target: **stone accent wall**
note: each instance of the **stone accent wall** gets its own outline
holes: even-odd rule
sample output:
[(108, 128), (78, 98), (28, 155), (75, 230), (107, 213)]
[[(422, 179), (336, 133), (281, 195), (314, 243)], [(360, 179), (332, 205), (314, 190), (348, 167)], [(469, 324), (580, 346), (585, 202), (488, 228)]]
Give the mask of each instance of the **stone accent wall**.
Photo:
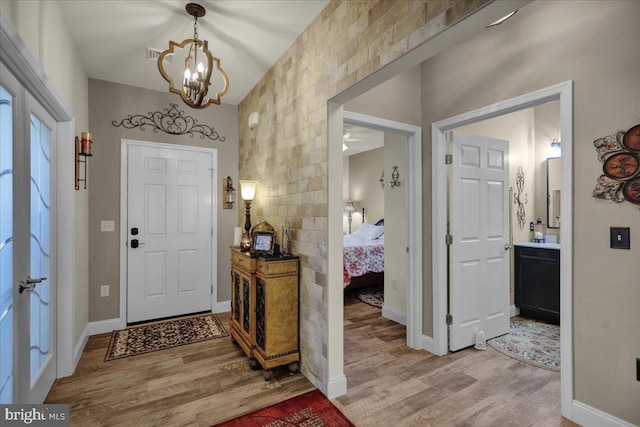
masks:
[[(300, 325), (302, 369), (306, 376), (311, 375), (324, 384), (328, 383), (326, 355), (327, 341), (327, 169), (327, 100), (422, 43), (488, 2), (489, 0), (420, 0), (332, 1), (267, 73), (239, 105), (239, 178), (259, 180), (256, 198), (252, 206), (252, 224), (264, 219), (276, 227), (279, 240), (284, 219), (290, 218), (292, 227), (292, 252), (300, 257), (301, 272), (300, 281), (301, 300)], [(259, 124), (251, 131), (247, 125), (248, 116), (253, 112), (259, 112)]]

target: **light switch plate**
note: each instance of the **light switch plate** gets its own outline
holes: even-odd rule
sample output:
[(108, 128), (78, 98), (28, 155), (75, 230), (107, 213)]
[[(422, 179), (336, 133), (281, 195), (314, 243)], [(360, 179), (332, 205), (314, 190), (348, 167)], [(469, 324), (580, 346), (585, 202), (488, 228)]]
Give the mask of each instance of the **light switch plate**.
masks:
[(618, 249), (630, 249), (630, 227), (610, 227), (610, 247)]
[(101, 223), (101, 232), (111, 232), (115, 231), (115, 221), (113, 220), (102, 220)]

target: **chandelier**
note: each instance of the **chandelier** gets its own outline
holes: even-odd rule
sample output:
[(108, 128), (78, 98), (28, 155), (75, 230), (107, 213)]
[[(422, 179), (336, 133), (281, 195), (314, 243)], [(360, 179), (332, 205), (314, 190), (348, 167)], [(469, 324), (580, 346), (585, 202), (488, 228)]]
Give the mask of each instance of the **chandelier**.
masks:
[[(220, 59), (212, 55), (208, 48), (208, 41), (198, 39), (198, 25), (197, 20), (205, 15), (206, 11), (204, 7), (195, 3), (187, 3), (186, 8), (187, 13), (194, 17), (194, 33), (193, 38), (184, 40), (180, 44), (170, 40), (168, 49), (162, 52), (158, 58), (158, 68), (162, 76), (170, 85), (169, 91), (180, 95), (184, 102), (191, 107), (200, 109), (205, 108), (211, 104), (220, 104), (220, 99), (228, 90), (229, 85), (227, 75), (220, 66)], [(176, 86), (174, 80), (167, 72), (164, 67), (164, 63), (166, 55), (174, 55), (175, 48), (180, 48), (187, 52), (184, 64), (184, 70), (181, 81), (181, 85)], [(211, 83), (211, 77), (214, 67), (222, 76), (224, 87), (214, 96), (207, 96)]]

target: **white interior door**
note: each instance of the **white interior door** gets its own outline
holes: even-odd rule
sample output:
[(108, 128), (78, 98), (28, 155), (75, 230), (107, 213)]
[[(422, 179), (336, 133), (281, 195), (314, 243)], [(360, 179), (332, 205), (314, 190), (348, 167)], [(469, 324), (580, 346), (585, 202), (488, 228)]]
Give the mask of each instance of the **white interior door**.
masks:
[(212, 218), (214, 157), (212, 152), (162, 147), (162, 144), (129, 144), (127, 155), (128, 174), (127, 195), (127, 230), (128, 234), (127, 259), (127, 323), (135, 322), (202, 311), (211, 310), (212, 276), (212, 247), (213, 237)]
[(42, 403), (56, 378), (56, 334), (55, 233), (51, 225), (55, 223), (55, 202), (52, 191), (55, 175), (53, 155), (56, 143), (55, 121), (17, 82), (9, 72), (0, 65), (2, 78), (0, 90), (0, 314), (0, 403)]
[(508, 155), (508, 141), (474, 135), (470, 135), (453, 131), (452, 136), (452, 157), (450, 196), (450, 232), (452, 239), (450, 250), (450, 311), (451, 317), (449, 348), (453, 351), (474, 345), (476, 331), (483, 329), (487, 339), (502, 335), (509, 331), (509, 261), (508, 180), (509, 176)]

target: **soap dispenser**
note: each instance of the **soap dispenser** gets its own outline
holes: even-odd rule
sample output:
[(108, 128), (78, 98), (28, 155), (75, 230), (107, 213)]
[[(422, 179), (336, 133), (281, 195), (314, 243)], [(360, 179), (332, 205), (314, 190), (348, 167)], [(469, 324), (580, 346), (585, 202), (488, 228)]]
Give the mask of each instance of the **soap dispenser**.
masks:
[(546, 227), (545, 223), (542, 222), (540, 218), (536, 218), (538, 219), (534, 225), (534, 242), (540, 243), (545, 242), (546, 236)]

